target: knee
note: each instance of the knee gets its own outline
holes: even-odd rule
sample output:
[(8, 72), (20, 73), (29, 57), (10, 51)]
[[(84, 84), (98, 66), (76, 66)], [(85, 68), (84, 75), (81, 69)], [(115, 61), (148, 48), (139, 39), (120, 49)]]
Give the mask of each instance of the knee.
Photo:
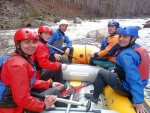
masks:
[(93, 58), (91, 57), (89, 61), (89, 64), (93, 64)]
[(61, 64), (62, 63), (64, 63), (68, 64), (69, 63), (67, 58), (66, 58), (62, 56), (60, 59)]
[(90, 57), (90, 61), (93, 61), (94, 59), (94, 57)]
[(55, 95), (56, 93), (56, 96), (59, 92), (60, 91), (56, 88), (52, 88), (52, 89)]
[(57, 88), (49, 88), (46, 93), (48, 95), (58, 95), (59, 91)]
[(99, 70), (97, 76), (97, 77), (104, 78), (102, 77), (106, 76), (107, 72), (107, 70), (102, 68), (102, 69)]
[(97, 77), (100, 77), (101, 75), (101, 70), (99, 70), (97, 74)]
[(55, 96), (56, 94), (58, 98), (61, 98), (62, 97), (59, 90), (55, 88), (53, 88), (53, 92)]

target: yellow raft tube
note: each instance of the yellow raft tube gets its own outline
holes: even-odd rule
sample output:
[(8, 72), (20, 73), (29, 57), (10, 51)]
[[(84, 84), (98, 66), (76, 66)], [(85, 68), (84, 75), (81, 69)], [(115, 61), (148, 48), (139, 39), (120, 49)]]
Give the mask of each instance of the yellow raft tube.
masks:
[[(83, 64), (88, 64), (89, 62), (90, 56), (89, 58), (87, 54), (89, 53), (87, 52), (98, 52), (99, 50), (100, 49), (95, 46), (89, 45), (73, 45), (73, 47), (74, 51), (72, 56), (76, 58), (72, 58), (72, 63), (76, 64), (80, 64), (82, 63), (80, 62), (81, 60)], [(76, 60), (77, 59), (79, 60)]]

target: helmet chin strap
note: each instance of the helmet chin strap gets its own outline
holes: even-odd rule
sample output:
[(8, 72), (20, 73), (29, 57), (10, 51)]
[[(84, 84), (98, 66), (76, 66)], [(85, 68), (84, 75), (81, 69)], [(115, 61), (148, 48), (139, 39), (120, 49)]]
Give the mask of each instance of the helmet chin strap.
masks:
[(115, 33), (110, 34), (110, 36), (112, 36), (116, 35), (116, 31)]
[(39, 41), (43, 43), (44, 44), (48, 43), (42, 38), (42, 34), (40, 33), (39, 37)]
[(133, 38), (133, 36), (131, 36), (129, 43), (126, 47), (123, 48), (125, 48), (129, 47), (135, 44), (135, 41), (131, 42)]

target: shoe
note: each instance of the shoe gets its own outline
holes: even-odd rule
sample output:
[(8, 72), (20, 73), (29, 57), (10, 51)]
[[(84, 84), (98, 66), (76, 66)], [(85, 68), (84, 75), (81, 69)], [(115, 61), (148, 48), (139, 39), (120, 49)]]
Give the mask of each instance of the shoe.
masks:
[(98, 104), (98, 101), (100, 101), (100, 99), (95, 99), (93, 98), (93, 94), (85, 93), (85, 97), (86, 99), (90, 99), (93, 103)]
[(60, 91), (60, 93), (67, 89), (68, 88), (67, 84), (64, 84), (64, 86)]
[(84, 93), (86, 94), (84, 95), (86, 99), (93, 99), (93, 94), (88, 93)]

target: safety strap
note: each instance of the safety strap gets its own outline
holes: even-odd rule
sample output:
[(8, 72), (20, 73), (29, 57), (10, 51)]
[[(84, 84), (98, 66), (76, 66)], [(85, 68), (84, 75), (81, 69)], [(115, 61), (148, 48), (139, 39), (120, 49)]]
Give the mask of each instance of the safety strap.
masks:
[(31, 79), (30, 82), (30, 86), (32, 89), (32, 85), (33, 85), (36, 78), (36, 68), (37, 67), (33, 66), (34, 70), (34, 75)]

